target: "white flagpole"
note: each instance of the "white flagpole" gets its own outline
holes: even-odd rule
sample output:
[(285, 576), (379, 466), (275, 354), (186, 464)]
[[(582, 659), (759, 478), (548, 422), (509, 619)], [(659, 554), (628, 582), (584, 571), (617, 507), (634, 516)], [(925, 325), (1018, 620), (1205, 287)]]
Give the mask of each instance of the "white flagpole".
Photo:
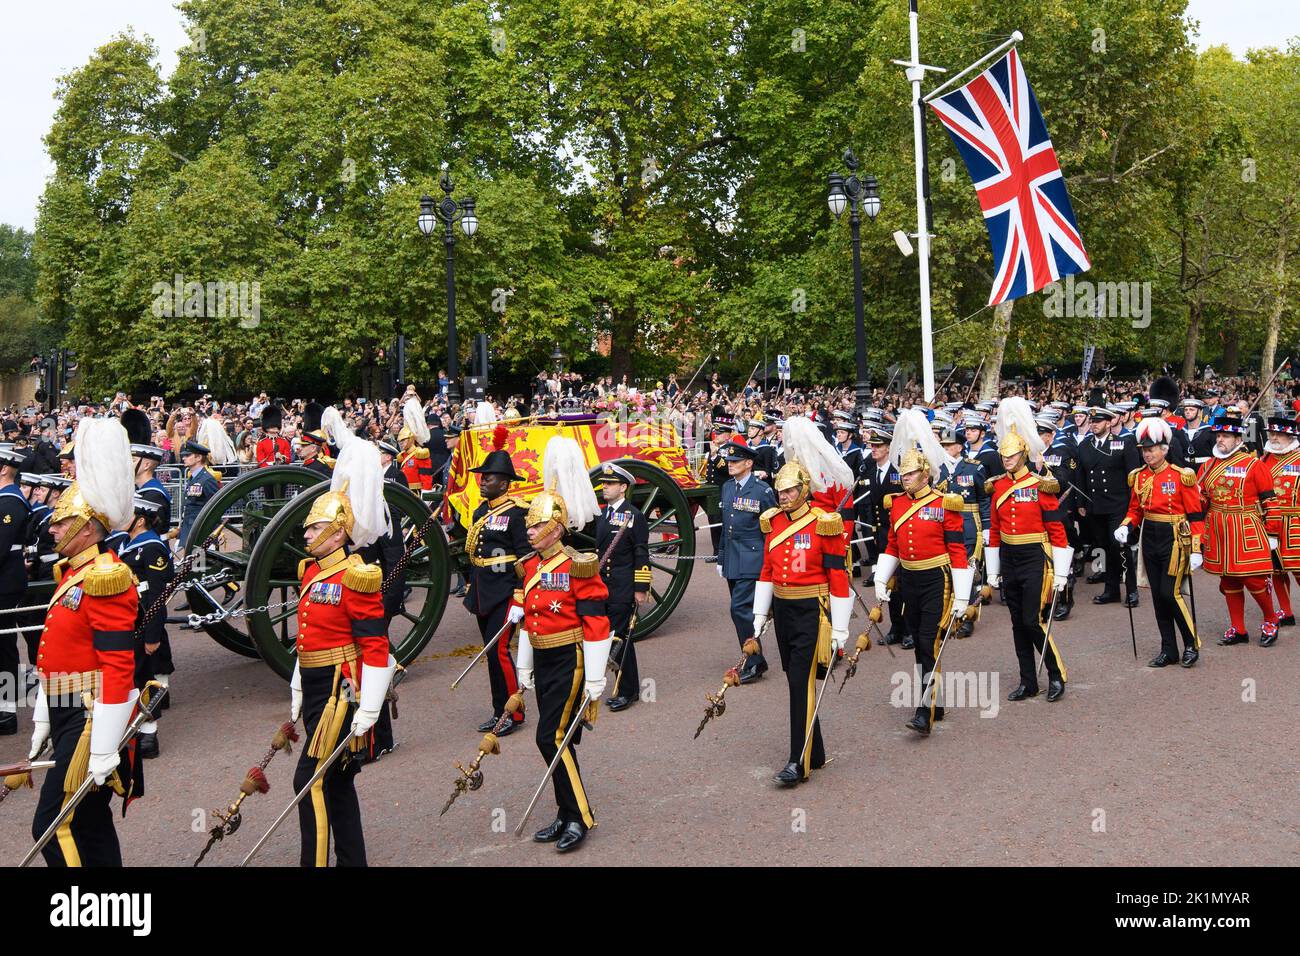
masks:
[(919, 58), (919, 18), (917, 0), (909, 0), (910, 62), (905, 73), (912, 86), (913, 99), (914, 153), (917, 215), (917, 229), (920, 293), (920, 314), (924, 394), (927, 404), (933, 400), (935, 391), (932, 322), (929, 265), (930, 237), (926, 194), (926, 162), (923, 125), (924, 121), (921, 85), (927, 69), (934, 69), (921, 64)]

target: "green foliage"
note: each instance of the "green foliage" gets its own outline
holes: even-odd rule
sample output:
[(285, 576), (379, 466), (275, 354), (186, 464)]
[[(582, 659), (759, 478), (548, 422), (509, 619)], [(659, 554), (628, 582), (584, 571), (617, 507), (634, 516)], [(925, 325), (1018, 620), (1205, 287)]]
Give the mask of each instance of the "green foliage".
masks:
[[(60, 84), (57, 114), (46, 141), (56, 168), (42, 201), (27, 284), (46, 319), (82, 354), (89, 388), (158, 379), (174, 390), (205, 382), (245, 389), (292, 381), (347, 382), (367, 351), (406, 334), (413, 378), (428, 381), (446, 361), (445, 247), (414, 228), (421, 194), (435, 194), (444, 162), (455, 178), (454, 198), (475, 197), (481, 228), (455, 245), (458, 334), (465, 353), (475, 332), (488, 332), (500, 363), (531, 376), (556, 347), (590, 365), (597, 341), (611, 339), (613, 373), (690, 372), (711, 349), (746, 370), (764, 353), (791, 352), (800, 378), (850, 379), (854, 340), (849, 226), (826, 211), (826, 182), (850, 146), (880, 183), (882, 215), (861, 227), (868, 348), (873, 368), (920, 361), (916, 258), (900, 258), (889, 234), (915, 231), (910, 88), (893, 59), (908, 56), (906, 4), (889, 0), (469, 0), (451, 5), (402, 0), (182, 0), (193, 39), (168, 79), (158, 76), (153, 45), (128, 33), (112, 39)], [(1093, 264), (1091, 281), (1152, 282), (1152, 326), (1136, 331), (1127, 320), (1046, 319), (1039, 296), (1018, 303), (1006, 342), (1007, 362), (1075, 364), (1085, 342), (1157, 363), (1181, 354), (1196, 310), (1208, 352), (1228, 333), (1254, 349), (1280, 300), (1282, 338), (1295, 334), (1294, 281), (1276, 276), (1276, 236), (1300, 232), (1269, 211), (1294, 195), (1294, 128), (1272, 111), (1294, 98), (1296, 50), (1260, 52), (1243, 63), (1218, 50), (1195, 56), (1181, 0), (953, 0), (922, 7), (922, 59), (957, 70), (1020, 28), (1022, 56), (1052, 135)], [(928, 117), (934, 240), (932, 263), (937, 359), (971, 367), (998, 350), (986, 305), (992, 260), (975, 193), (941, 126)], [(183, 283), (258, 283), (258, 317), (164, 312), (157, 297), (180, 276)], [(1243, 149), (1260, 156), (1254, 191), (1238, 188)], [(8, 279), (12, 236), (0, 231), (0, 284)]]

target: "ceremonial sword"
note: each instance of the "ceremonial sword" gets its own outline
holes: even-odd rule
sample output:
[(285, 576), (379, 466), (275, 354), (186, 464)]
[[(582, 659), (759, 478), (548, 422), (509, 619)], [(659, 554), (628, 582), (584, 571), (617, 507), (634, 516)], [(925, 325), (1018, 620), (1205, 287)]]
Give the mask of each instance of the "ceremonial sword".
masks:
[(585, 691), (577, 711), (562, 740), (542, 779), (539, 783), (520, 820), (514, 831), (516, 838), (521, 834), (532, 811), (543, 789), (555, 771), (577, 729), (584, 721), (585, 712), (591, 701), (591, 694)]

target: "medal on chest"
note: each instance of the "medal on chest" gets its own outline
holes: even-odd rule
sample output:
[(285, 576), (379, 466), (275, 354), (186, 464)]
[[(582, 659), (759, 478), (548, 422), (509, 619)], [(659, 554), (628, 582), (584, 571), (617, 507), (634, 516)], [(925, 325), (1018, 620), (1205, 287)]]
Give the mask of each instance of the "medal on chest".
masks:
[(917, 516), (921, 521), (938, 522), (944, 522), (944, 509), (940, 506), (925, 506), (918, 512)]
[(341, 583), (314, 582), (309, 589), (308, 600), (313, 604), (337, 605), (341, 602), (342, 588)]
[(1018, 488), (1013, 492), (1012, 501), (1018, 503), (1037, 503), (1039, 499), (1038, 491), (1037, 487)]
[(75, 611), (79, 608), (83, 595), (83, 589), (79, 586), (71, 586), (60, 599), (60, 605), (70, 610)]
[(506, 514), (499, 514), (488, 518), (485, 525), (486, 530), (495, 531), (507, 531), (509, 526), (509, 516)]
[(794, 550), (811, 550), (812, 544), (812, 537), (811, 533), (796, 533), (792, 538), (792, 545)]
[(570, 574), (567, 572), (541, 572), (540, 576), (539, 587), (545, 591), (569, 591), (570, 581)]

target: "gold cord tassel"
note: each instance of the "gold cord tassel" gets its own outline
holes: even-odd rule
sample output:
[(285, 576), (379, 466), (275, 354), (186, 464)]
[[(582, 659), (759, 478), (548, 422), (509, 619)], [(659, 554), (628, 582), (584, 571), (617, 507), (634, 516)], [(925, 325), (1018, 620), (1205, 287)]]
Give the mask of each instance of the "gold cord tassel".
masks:
[(64, 788), (65, 793), (74, 794), (81, 786), (89, 772), (89, 764), (93, 711), (93, 699), (90, 694), (82, 693), (83, 705), (86, 710), (86, 718), (82, 731), (65, 775)]
[(314, 731), (308, 750), (309, 756), (319, 759), (330, 754), (336, 745), (339, 727), (346, 712), (346, 705), (338, 699), (341, 674), (341, 665), (335, 665), (332, 691)]

